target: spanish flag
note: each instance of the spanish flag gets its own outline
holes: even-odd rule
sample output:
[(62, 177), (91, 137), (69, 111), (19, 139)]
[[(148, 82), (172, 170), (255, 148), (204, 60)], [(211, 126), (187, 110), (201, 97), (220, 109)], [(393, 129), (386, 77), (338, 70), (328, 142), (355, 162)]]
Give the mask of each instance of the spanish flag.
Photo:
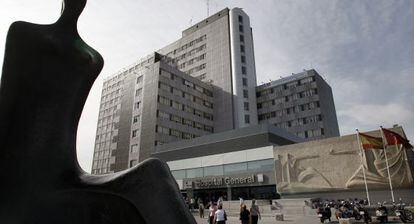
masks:
[(368, 149), (383, 149), (383, 143), (382, 138), (375, 137), (361, 133), (359, 133), (360, 140), (362, 145), (363, 149), (367, 150)]
[(383, 133), (387, 143), (387, 145), (398, 145), (402, 144), (404, 148), (409, 149), (413, 149), (413, 147), (409, 142), (409, 140), (408, 140), (397, 133), (387, 129), (382, 128)]

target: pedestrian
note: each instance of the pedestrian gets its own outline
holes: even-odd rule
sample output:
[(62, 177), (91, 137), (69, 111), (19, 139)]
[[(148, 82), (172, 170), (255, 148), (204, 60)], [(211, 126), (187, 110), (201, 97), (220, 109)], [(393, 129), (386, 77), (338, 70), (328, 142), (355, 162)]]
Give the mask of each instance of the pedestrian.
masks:
[(200, 197), (198, 200), (198, 204), (199, 214), (200, 218), (204, 218), (204, 206), (203, 201)]
[(218, 208), (216, 212), (215, 213), (214, 220), (214, 224), (225, 224), (227, 219), (227, 216), (225, 211), (222, 207), (222, 205), (218, 205)]
[(223, 198), (224, 197), (220, 196), (217, 202), (217, 206), (221, 205), (221, 207), (223, 202)]
[(240, 215), (239, 218), (241, 222), (241, 224), (249, 224), (250, 217), (250, 213), (245, 204), (244, 203), (241, 207)]
[(257, 224), (259, 219), (261, 219), (261, 215), (259, 210), (259, 206), (257, 204), (256, 206), (256, 202), (255, 199), (252, 199), (252, 204), (250, 210), (250, 212), (251, 224)]
[(211, 201), (210, 200), (209, 207), (209, 224), (214, 224), (214, 219), (215, 213), (217, 210), (216, 204)]
[(190, 202), (190, 209), (192, 213), (194, 211), (195, 199), (191, 197)]

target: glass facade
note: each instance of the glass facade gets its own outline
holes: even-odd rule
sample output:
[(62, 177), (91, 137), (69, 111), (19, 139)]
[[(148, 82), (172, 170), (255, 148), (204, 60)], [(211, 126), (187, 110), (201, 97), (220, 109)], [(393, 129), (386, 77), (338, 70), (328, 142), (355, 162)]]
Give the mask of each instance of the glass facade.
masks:
[(268, 172), (274, 170), (274, 163), (273, 159), (267, 159), (265, 160), (261, 160), (238, 163), (229, 164), (199, 168), (176, 170), (171, 171), (175, 179), (196, 178), (203, 177), (218, 176), (247, 173), (252, 172)]

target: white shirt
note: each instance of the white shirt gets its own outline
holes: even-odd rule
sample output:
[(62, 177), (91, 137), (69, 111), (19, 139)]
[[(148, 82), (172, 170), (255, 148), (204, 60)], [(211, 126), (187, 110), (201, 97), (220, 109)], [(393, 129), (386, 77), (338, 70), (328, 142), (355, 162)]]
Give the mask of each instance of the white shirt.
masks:
[(217, 221), (225, 221), (224, 215), (225, 213), (226, 212), (222, 209), (220, 209), (215, 212), (216, 220)]

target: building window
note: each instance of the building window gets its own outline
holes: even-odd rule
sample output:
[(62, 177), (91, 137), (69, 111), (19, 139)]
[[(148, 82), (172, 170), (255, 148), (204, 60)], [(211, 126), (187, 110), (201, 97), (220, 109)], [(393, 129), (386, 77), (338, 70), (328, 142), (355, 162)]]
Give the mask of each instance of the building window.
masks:
[(245, 115), (245, 123), (248, 124), (250, 123), (250, 116), (249, 115)]
[(213, 104), (207, 101), (204, 101), (204, 106), (205, 106), (209, 108), (213, 108)]
[(213, 120), (213, 115), (212, 115), (208, 113), (204, 113), (204, 118), (209, 120)]
[(239, 32), (244, 32), (243, 25), (239, 25)]
[(194, 109), (189, 106), (185, 105), (184, 106), (184, 110), (185, 112), (193, 114), (194, 113)]
[(244, 43), (244, 36), (242, 35), (240, 35), (240, 42)]
[(183, 82), (183, 84), (191, 88), (194, 88), (194, 84), (193, 83), (189, 81), (184, 79)]
[(181, 138), (181, 132), (177, 130), (172, 129), (171, 132), (171, 136), (174, 136), (178, 138)]
[(245, 46), (244, 45), (240, 45), (240, 50), (243, 54), (245, 51)]
[(243, 86), (247, 86), (248, 84), (247, 78), (242, 78), (242, 82)]
[(190, 169), (186, 170), (186, 174), (187, 178), (192, 178), (203, 177), (203, 168), (197, 168), (193, 169)]
[(131, 160), (130, 162), (130, 166), (128, 167), (132, 167), (134, 166), (139, 162), (136, 160)]
[(186, 178), (186, 170), (174, 170), (176, 171), (171, 171), (172, 174), (176, 180), (181, 180)]
[(187, 119), (183, 119), (183, 124), (188, 126), (193, 127), (193, 121)]
[(139, 121), (140, 117), (140, 115), (137, 115), (133, 117), (133, 123), (137, 123)]
[(200, 130), (204, 129), (204, 125), (200, 123), (196, 122), (195, 123), (195, 128), (200, 129)]
[(243, 18), (240, 14), (238, 17), (238, 21), (241, 23), (243, 23)]
[(214, 131), (213, 132), (213, 127), (205, 125), (204, 130), (208, 132), (213, 133)]
[(242, 63), (246, 63), (246, 58), (243, 54), (241, 57), (241, 61)]
[(162, 111), (157, 111), (157, 117), (164, 119), (170, 119), (170, 115), (169, 114)]
[(137, 144), (133, 144), (132, 146), (131, 144), (131, 148), (130, 152), (132, 153), (136, 153), (140, 150), (138, 150), (138, 145)]
[(232, 164), (228, 164), (224, 165), (224, 174), (228, 174), (228, 175), (240, 173), (246, 173), (247, 169), (247, 163), (236, 163)]
[(191, 139), (192, 137), (193, 136), (189, 133), (183, 133), (182, 138), (185, 139)]
[(138, 129), (136, 129), (132, 131), (132, 135), (133, 139), (135, 137), (137, 137)]
[(245, 66), (242, 66), (242, 74), (247, 74), (247, 70)]
[(182, 104), (179, 103), (175, 101), (172, 101), (172, 106), (173, 108), (178, 110), (182, 110)]
[(244, 98), (248, 98), (248, 90), (243, 90), (243, 96)]
[(195, 115), (201, 117), (203, 116), (203, 112), (200, 111), (195, 109), (194, 112)]
[(137, 79), (137, 84), (141, 83), (143, 79), (143, 76), (139, 76)]
[(136, 102), (134, 106), (134, 109), (139, 109), (140, 107), (140, 101), (138, 102)]
[(210, 91), (206, 89), (204, 89), (203, 92), (205, 95), (212, 97), (213, 95), (214, 94)]
[(223, 165), (218, 165), (220, 166), (216, 166), (204, 167), (204, 175), (205, 177), (212, 176), (222, 176), (224, 173), (223, 169)]
[(178, 123), (182, 123), (182, 118), (178, 116), (174, 115), (171, 115), (171, 119), (170, 120)]
[(162, 104), (170, 106), (170, 100), (167, 98), (160, 96), (158, 97), (158, 101)]
[(156, 132), (159, 133), (165, 134), (169, 135), (170, 134), (169, 129), (169, 128), (164, 127), (160, 126), (156, 126)]
[(142, 88), (138, 88), (140, 89), (137, 89), (135, 95), (136, 97), (140, 97), (142, 93)]
[(248, 102), (244, 102), (244, 110), (249, 111), (249, 103)]

